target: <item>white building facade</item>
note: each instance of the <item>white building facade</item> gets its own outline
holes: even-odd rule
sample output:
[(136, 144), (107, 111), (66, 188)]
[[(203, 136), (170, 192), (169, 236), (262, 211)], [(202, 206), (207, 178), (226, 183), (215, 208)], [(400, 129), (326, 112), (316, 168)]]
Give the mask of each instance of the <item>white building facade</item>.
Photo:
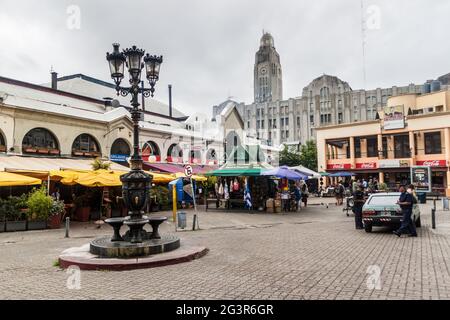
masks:
[[(423, 85), (410, 84), (406, 86), (383, 88), (379, 88), (372, 90), (353, 90), (349, 84), (335, 76), (325, 74), (315, 79), (303, 89), (300, 96), (286, 99), (282, 99), (282, 79), (280, 59), (278, 54), (275, 50), (273, 37), (269, 34), (264, 34), (261, 40), (261, 45), (256, 55), (255, 62), (254, 90), (255, 94), (254, 103), (248, 104), (235, 102), (240, 113), (244, 120), (246, 130), (265, 144), (272, 146), (278, 146), (282, 144), (299, 146), (309, 140), (316, 138), (315, 129), (331, 125), (335, 125), (375, 119), (390, 97), (408, 94), (426, 93), (443, 89), (448, 89), (448, 75), (438, 78), (438, 81), (429, 80)], [(213, 118), (220, 112), (226, 102), (213, 107)], [(268, 73), (267, 65), (273, 65), (280, 71), (275, 74)], [(260, 80), (267, 74), (271, 76), (267, 81)]]

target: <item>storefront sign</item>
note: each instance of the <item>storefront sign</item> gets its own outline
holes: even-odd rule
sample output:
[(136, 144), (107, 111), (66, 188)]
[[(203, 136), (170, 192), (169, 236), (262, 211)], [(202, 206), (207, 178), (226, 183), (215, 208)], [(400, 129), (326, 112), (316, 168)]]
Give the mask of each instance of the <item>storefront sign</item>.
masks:
[(419, 166), (436, 167), (447, 167), (447, 165), (446, 160), (426, 160), (422, 161), (418, 161), (415, 163)]
[(417, 192), (431, 192), (431, 168), (428, 166), (413, 166), (415, 167), (411, 167), (411, 182), (415, 187)]
[(398, 106), (389, 106), (384, 107), (384, 130), (402, 129), (405, 127), (404, 118), (404, 108), (403, 104)]
[(328, 164), (327, 167), (328, 170), (344, 170), (351, 169), (351, 164)]
[(111, 161), (120, 162), (127, 162), (127, 157), (128, 159), (129, 155), (119, 154), (112, 154), (110, 155), (110, 159)]
[(377, 163), (375, 162), (370, 162), (368, 163), (356, 163), (356, 169), (376, 169), (377, 167)]
[(379, 168), (392, 168), (409, 167), (410, 165), (410, 164), (409, 160), (390, 159), (386, 160), (379, 160), (378, 164)]

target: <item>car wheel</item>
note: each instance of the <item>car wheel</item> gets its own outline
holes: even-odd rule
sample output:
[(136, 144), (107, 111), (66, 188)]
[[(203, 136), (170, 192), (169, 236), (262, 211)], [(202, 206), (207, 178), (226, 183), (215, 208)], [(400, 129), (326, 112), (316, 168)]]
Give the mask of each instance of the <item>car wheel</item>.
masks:
[(368, 233), (372, 232), (372, 225), (370, 224), (365, 224), (364, 227), (365, 231)]
[(416, 228), (420, 228), (421, 226), (421, 217), (419, 216), (415, 223), (416, 227)]

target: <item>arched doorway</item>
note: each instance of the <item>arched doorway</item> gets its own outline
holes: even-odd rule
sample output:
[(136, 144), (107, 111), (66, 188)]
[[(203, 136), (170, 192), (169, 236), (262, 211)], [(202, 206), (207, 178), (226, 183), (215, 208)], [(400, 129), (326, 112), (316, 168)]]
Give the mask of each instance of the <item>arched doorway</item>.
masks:
[(167, 154), (167, 162), (182, 163), (183, 161), (183, 152), (181, 148), (178, 144), (172, 144), (169, 148)]
[(147, 141), (143, 146), (142, 151), (142, 155), (143, 161), (152, 162), (160, 162), (161, 160), (161, 155), (160, 150), (157, 144), (153, 141)]
[(43, 128), (34, 128), (27, 133), (24, 137), (22, 143), (22, 152), (26, 154), (32, 154), (59, 155), (60, 153), (59, 144), (54, 134), (47, 129)]
[(5, 152), (7, 151), (7, 147), (6, 140), (2, 132), (0, 130), (0, 152)]
[(218, 161), (217, 154), (215, 150), (216, 149), (210, 149), (207, 151), (206, 158), (206, 163), (209, 165), (214, 165), (218, 164)]
[(88, 134), (81, 134), (76, 137), (72, 145), (72, 155), (76, 157), (101, 157), (101, 151), (98, 143), (96, 139), (92, 135)]
[(190, 151), (190, 163), (197, 164), (201, 164), (202, 162), (202, 155), (200, 150), (195, 150), (195, 149)]
[(127, 162), (127, 158), (130, 157), (131, 151), (130, 147), (126, 140), (125, 140), (121, 138), (117, 138), (113, 143), (111, 147), (111, 149), (110, 160), (116, 162)]

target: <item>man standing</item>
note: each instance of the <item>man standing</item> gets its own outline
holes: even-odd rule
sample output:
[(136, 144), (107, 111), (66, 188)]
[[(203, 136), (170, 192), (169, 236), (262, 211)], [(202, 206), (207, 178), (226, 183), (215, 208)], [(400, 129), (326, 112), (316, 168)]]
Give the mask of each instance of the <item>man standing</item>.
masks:
[(343, 185), (342, 186), (342, 181), (339, 181), (335, 189), (336, 205), (339, 206), (343, 204), (343, 199), (345, 191), (345, 189)]
[(362, 213), (362, 209), (365, 202), (365, 193), (364, 193), (362, 185), (358, 185), (357, 189), (353, 194), (353, 199), (354, 203), (353, 207), (353, 211), (355, 215), (355, 223), (356, 229), (363, 229)]
[(402, 185), (399, 190), (401, 193), (400, 197), (397, 203), (399, 204), (402, 210), (403, 218), (402, 216), (402, 221), (401, 225), (399, 229), (392, 232), (399, 237), (403, 234), (407, 232), (413, 237), (417, 237), (417, 234), (414, 221), (412, 219), (412, 210), (414, 202), (413, 195), (407, 192), (405, 186)]

